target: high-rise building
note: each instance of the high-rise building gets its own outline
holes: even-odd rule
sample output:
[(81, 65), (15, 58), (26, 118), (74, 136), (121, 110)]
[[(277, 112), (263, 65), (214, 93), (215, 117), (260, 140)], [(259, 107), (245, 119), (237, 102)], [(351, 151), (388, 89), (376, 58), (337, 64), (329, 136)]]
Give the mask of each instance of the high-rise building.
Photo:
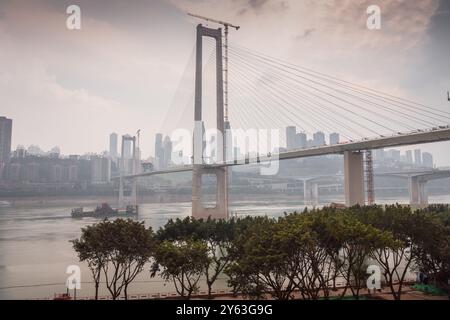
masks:
[(27, 152), (24, 147), (25, 146), (18, 146), (14, 152), (13, 153), (13, 158), (25, 158), (27, 154)]
[(397, 161), (401, 161), (401, 151), (396, 149), (392, 149), (388, 151), (389, 158), (392, 160)]
[(95, 184), (99, 184), (106, 183), (110, 182), (111, 174), (111, 168), (110, 161), (111, 160), (106, 157), (98, 156), (91, 156), (90, 160), (91, 166), (91, 182)]
[(422, 155), (422, 165), (427, 168), (432, 168), (434, 167), (434, 163), (433, 156), (431, 153), (425, 152)]
[(229, 121), (225, 121), (224, 125), (225, 133), (225, 148), (226, 146), (225, 153), (225, 158), (227, 161), (232, 160), (233, 160), (233, 149), (234, 151), (233, 144), (233, 137), (231, 127), (231, 125)]
[(409, 164), (413, 164), (413, 157), (412, 150), (407, 150), (406, 153), (406, 162)]
[(163, 140), (163, 135), (159, 133), (155, 135), (155, 167), (159, 169), (163, 167), (164, 159)]
[(304, 133), (301, 132), (296, 134), (296, 147), (299, 149), (306, 149), (307, 147), (307, 135)]
[(340, 143), (340, 137), (339, 133), (331, 133), (329, 137), (330, 141), (330, 145), (336, 145)]
[(379, 149), (375, 150), (375, 160), (379, 161), (383, 161), (385, 157), (385, 153), (384, 149)]
[(421, 151), (420, 149), (416, 149), (415, 151), (414, 149), (414, 162), (416, 166), (421, 166), (422, 164), (422, 156)]
[(164, 163), (163, 168), (167, 168), (170, 165), (172, 153), (172, 142), (170, 138), (171, 137), (166, 136), (164, 139), (163, 147), (164, 159)]
[(294, 126), (290, 126), (286, 128), (286, 146), (288, 150), (291, 150), (296, 148), (296, 127)]
[(318, 147), (326, 145), (325, 139), (325, 135), (324, 133), (319, 131), (319, 132), (314, 133), (313, 138), (314, 143), (314, 147)]
[(118, 136), (116, 133), (112, 133), (111, 132), (110, 137), (109, 154), (113, 160), (117, 159), (118, 155)]
[(12, 129), (12, 120), (5, 117), (0, 117), (0, 167), (2, 163), (3, 164), (7, 163), (10, 159), (11, 155), (11, 151)]

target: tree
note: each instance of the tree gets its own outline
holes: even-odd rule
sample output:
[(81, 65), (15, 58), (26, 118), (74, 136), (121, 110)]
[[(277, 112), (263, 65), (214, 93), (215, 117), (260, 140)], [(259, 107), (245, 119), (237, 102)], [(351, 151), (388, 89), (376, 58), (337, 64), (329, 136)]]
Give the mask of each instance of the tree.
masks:
[(117, 219), (113, 221), (106, 220), (82, 230), (82, 235), (80, 239), (74, 241), (74, 247), (83, 259), (90, 259), (92, 265), (91, 270), (95, 270), (94, 279), (97, 289), (100, 277), (99, 269), (103, 270), (107, 288), (114, 301), (118, 298), (123, 291), (124, 293), (124, 299), (128, 298), (127, 288), (130, 284), (143, 269), (146, 262), (148, 262), (154, 250), (154, 241), (152, 229), (146, 229), (143, 222), (138, 222), (131, 220)]
[(105, 236), (102, 234), (104, 230), (100, 224), (95, 226), (89, 226), (82, 229), (82, 234), (80, 238), (72, 241), (73, 247), (77, 253), (80, 261), (82, 262), (86, 261), (91, 272), (93, 278), (95, 289), (95, 300), (98, 300), (98, 296), (102, 267), (106, 263), (108, 258), (104, 249), (104, 242)]
[(210, 300), (212, 297), (212, 288), (219, 276), (229, 264), (231, 260), (231, 256), (228, 253), (235, 235), (235, 221), (231, 220), (227, 221), (223, 220), (215, 220), (209, 219), (204, 223), (205, 229), (203, 233), (202, 231), (203, 239), (207, 242), (209, 254), (209, 262), (205, 269), (206, 281), (208, 288), (208, 296)]
[(235, 293), (240, 292), (251, 297), (260, 298), (264, 298), (267, 293), (280, 300), (285, 300), (290, 299), (295, 288), (295, 283), (294, 278), (298, 271), (298, 266), (293, 264), (291, 252), (294, 245), (288, 241), (292, 239), (287, 237), (281, 227), (275, 220), (264, 218), (248, 218), (238, 224), (245, 232), (237, 232), (238, 235), (234, 241), (230, 251), (233, 259), (230, 265), (225, 269), (230, 278), (229, 283), (234, 289)]
[(212, 288), (219, 276), (224, 270), (230, 262), (230, 258), (228, 251), (235, 234), (235, 220), (216, 220), (212, 219), (202, 220), (196, 220), (190, 217), (188, 217), (182, 220), (178, 219), (174, 221), (170, 220), (164, 227), (158, 231), (158, 237), (160, 240), (177, 241), (185, 241), (190, 239), (196, 241), (203, 241), (207, 244), (209, 261), (205, 266), (205, 271), (206, 281), (208, 288), (208, 297), (212, 299)]
[(323, 248), (327, 254), (328, 258), (327, 266), (323, 270), (324, 280), (322, 284), (325, 298), (329, 298), (330, 288), (335, 291), (337, 291), (336, 283), (337, 279), (342, 273), (344, 265), (344, 262), (340, 254), (342, 247), (342, 237), (337, 233), (333, 232), (336, 225), (342, 214), (342, 210), (335, 208), (324, 207), (319, 211), (314, 210), (310, 213), (304, 212), (312, 219), (311, 226), (315, 233), (319, 243), (319, 246)]
[(423, 210), (415, 212), (416, 227), (414, 229), (415, 254), (414, 261), (417, 266), (422, 272), (426, 273), (435, 284), (443, 288), (448, 288), (448, 280), (450, 277), (450, 214), (448, 206), (436, 205)]
[(294, 228), (293, 239), (290, 241), (292, 245), (296, 245), (298, 252), (296, 256), (302, 266), (299, 270), (297, 278), (298, 282), (298, 287), (304, 299), (318, 299), (322, 291), (324, 298), (329, 298), (330, 286), (334, 289), (336, 288), (336, 279), (342, 271), (343, 262), (340, 256), (340, 250), (342, 245), (339, 238), (333, 231), (335, 227), (335, 220), (339, 216), (337, 209), (331, 208), (321, 208), (323, 209), (310, 211), (306, 210), (300, 214), (292, 214), (284, 218), (286, 225)]
[(159, 272), (164, 280), (173, 282), (177, 292), (182, 298), (190, 299), (192, 294), (198, 291), (199, 288), (198, 283), (202, 274), (204, 273), (205, 267), (209, 262), (207, 245), (204, 242), (191, 240), (171, 242), (166, 240), (159, 243), (155, 255), (155, 259), (151, 271), (152, 278)]
[(343, 268), (343, 276), (346, 281), (346, 286), (342, 294), (342, 298), (348, 289), (350, 289), (354, 297), (358, 299), (360, 294), (360, 290), (365, 286), (367, 261), (375, 249), (386, 246), (393, 241), (391, 232), (382, 231), (372, 226), (365, 224), (358, 220), (353, 211), (362, 208), (358, 206), (340, 214), (334, 229), (335, 236), (340, 239), (341, 245), (341, 255), (344, 263)]
[(362, 222), (368, 224), (382, 231), (390, 232), (392, 235), (392, 240), (384, 243), (373, 250), (371, 256), (381, 267), (386, 282), (395, 300), (400, 300), (406, 275), (412, 264), (416, 253), (414, 239), (414, 235), (417, 223), (417, 216), (413, 214), (410, 207), (397, 204), (385, 207), (375, 206), (359, 208), (356, 217)]

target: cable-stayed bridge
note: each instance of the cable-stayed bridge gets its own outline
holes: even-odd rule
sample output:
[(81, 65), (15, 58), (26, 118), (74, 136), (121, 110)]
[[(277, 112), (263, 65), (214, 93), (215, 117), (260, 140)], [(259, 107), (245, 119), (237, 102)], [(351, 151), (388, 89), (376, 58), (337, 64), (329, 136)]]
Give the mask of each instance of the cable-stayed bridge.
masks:
[[(228, 105), (229, 114), (224, 115), (223, 61), (222, 30), (208, 28), (198, 24), (195, 57), (195, 71), (193, 153), (190, 163), (163, 170), (141, 173), (133, 167), (133, 174), (114, 177), (122, 185), (125, 180), (133, 181), (133, 193), (135, 196), (136, 180), (142, 177), (189, 171), (193, 171), (192, 213), (195, 218), (228, 218), (228, 168), (251, 164), (263, 166), (284, 160), (335, 154), (344, 154), (344, 173), (346, 205), (365, 204), (365, 184), (364, 151), (392, 147), (430, 143), (450, 140), (450, 113), (439, 108), (418, 103), (291, 64), (239, 46), (227, 45), (228, 55)], [(304, 145), (286, 150), (280, 146), (288, 144), (287, 137), (281, 135), (278, 148), (244, 154), (241, 158), (234, 153), (234, 146), (239, 143), (232, 134), (232, 128), (249, 129), (283, 129), (292, 124), (303, 133), (311, 133), (320, 131), (340, 133), (345, 140), (332, 145), (324, 141), (318, 145)], [(214, 39), (215, 48), (215, 115), (215, 128), (221, 134), (216, 137), (216, 152), (214, 162), (205, 156), (205, 128), (204, 89), (203, 50), (205, 37)], [(204, 208), (202, 200), (202, 179), (203, 175), (214, 175), (217, 181), (216, 208)], [(418, 179), (416, 190), (420, 194), (420, 183)]]

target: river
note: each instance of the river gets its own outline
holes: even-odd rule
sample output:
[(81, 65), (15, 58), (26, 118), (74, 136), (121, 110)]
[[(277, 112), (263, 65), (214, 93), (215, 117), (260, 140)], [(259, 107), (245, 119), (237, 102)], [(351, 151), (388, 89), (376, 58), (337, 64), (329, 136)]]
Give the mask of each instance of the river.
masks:
[[(5, 205), (0, 205), (0, 299), (19, 299), (52, 298), (55, 293), (62, 293), (66, 291), (65, 284), (67, 276), (66, 269), (69, 265), (80, 265), (82, 280), (81, 290), (77, 290), (77, 296), (92, 296), (94, 292), (89, 271), (85, 265), (80, 263), (69, 241), (79, 237), (81, 228), (99, 221), (93, 218), (75, 219), (70, 218), (70, 212), (73, 206), (67, 204), (55, 205)], [(230, 204), (230, 211), (238, 215), (257, 215), (280, 216), (287, 212), (299, 211), (305, 209), (305, 204), (291, 196), (283, 199), (272, 199), (268, 201), (257, 200), (247, 201), (235, 201)], [(190, 214), (190, 203), (158, 204), (153, 203), (140, 205), (139, 220), (144, 221), (146, 226), (150, 226), (155, 230), (164, 225), (169, 219), (184, 218)], [(173, 286), (159, 278), (151, 279), (149, 275), (149, 270), (147, 266), (143, 273), (138, 277), (129, 290), (130, 293), (161, 293), (174, 292)], [(430, 196), (430, 203), (450, 203), (450, 196)], [(408, 199), (380, 199), (379, 203), (407, 203)], [(219, 280), (216, 287), (221, 289), (225, 287), (225, 280)], [(327, 199), (323, 204), (338, 201), (342, 202), (343, 199)], [(100, 295), (108, 295), (103, 285)]]

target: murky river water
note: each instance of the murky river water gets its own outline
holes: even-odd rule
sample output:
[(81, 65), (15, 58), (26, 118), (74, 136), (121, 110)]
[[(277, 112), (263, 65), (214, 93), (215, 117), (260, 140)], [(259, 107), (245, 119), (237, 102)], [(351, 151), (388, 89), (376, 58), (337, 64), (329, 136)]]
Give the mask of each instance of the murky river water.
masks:
[[(69, 216), (72, 206), (63, 205), (57, 206), (40, 205), (35, 207), (23, 206), (0, 206), (0, 299), (21, 299), (53, 297), (54, 293), (65, 293), (66, 270), (67, 266), (75, 264), (80, 265), (82, 270), (82, 288), (77, 292), (77, 296), (92, 296), (94, 292), (89, 271), (85, 265), (79, 263), (76, 255), (69, 241), (79, 237), (81, 228), (99, 221), (93, 218), (73, 219)], [(241, 215), (257, 215), (280, 216), (285, 212), (291, 212), (297, 210), (302, 210), (305, 206), (300, 200), (263, 201), (237, 202), (231, 203), (231, 211)], [(150, 226), (155, 230), (162, 226), (171, 218), (182, 218), (190, 215), (190, 203), (176, 203), (174, 204), (144, 204), (140, 206), (139, 220), (144, 221), (146, 226)], [(130, 293), (157, 293), (174, 292), (172, 285), (157, 278), (151, 279), (147, 269), (139, 276), (129, 290)], [(430, 202), (441, 203), (450, 203), (450, 196), (445, 197), (430, 197)], [(225, 288), (225, 279), (217, 282), (217, 288)], [(382, 200), (383, 203), (395, 203), (396, 200)], [(334, 201), (342, 201), (342, 199), (328, 199), (327, 203)], [(107, 295), (107, 291), (103, 289), (100, 295)], [(401, 199), (400, 202), (406, 203), (408, 199)]]

